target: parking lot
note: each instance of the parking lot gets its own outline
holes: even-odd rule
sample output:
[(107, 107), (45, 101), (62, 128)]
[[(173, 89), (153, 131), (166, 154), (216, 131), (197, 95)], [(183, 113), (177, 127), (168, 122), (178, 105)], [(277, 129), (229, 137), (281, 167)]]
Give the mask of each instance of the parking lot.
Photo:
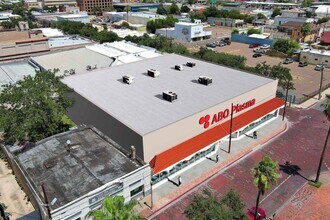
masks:
[[(291, 70), (291, 72), (294, 80), (294, 84), (296, 89), (294, 92), (296, 94), (296, 98), (301, 98), (305, 95), (311, 94), (313, 92), (319, 89), (321, 73), (322, 72), (314, 70), (315, 66), (314, 65), (310, 65), (303, 67), (298, 67), (298, 62), (294, 62), (286, 65), (282, 64), (287, 67)], [(250, 45), (240, 43), (232, 42), (231, 45), (226, 46), (222, 47), (216, 47), (215, 50), (219, 52), (224, 52), (226, 53), (245, 56), (247, 59), (246, 64), (250, 66), (254, 66), (260, 63), (265, 61), (271, 65), (276, 65), (284, 61), (280, 58), (263, 55), (261, 57), (255, 58), (252, 57), (253, 53), (253, 49), (248, 47)], [(325, 69), (324, 73), (323, 82), (323, 86), (330, 83), (330, 73), (329, 69)]]

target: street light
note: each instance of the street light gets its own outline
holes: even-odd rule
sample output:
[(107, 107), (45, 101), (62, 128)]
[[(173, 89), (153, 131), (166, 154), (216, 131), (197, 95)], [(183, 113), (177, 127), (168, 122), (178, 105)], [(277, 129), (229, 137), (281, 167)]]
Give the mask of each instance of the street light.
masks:
[(321, 68), (321, 77), (320, 82), (319, 95), (318, 100), (322, 99), (321, 98), (322, 87), (323, 81), (324, 66), (323, 62), (322, 61)]
[(287, 105), (287, 101), (289, 86), (289, 81), (287, 81), (286, 88), (285, 103), (284, 109), (282, 117), (282, 122), (284, 119)]

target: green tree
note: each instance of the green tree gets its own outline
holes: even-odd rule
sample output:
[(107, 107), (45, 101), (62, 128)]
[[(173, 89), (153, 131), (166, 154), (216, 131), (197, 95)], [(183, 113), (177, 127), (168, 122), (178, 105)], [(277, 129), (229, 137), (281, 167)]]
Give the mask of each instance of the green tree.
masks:
[(166, 9), (163, 4), (160, 4), (158, 8), (157, 7), (157, 12), (155, 13), (162, 15), (166, 15), (168, 13)]
[(267, 156), (263, 156), (262, 161), (256, 163), (256, 164), (251, 170), (254, 175), (254, 183), (257, 187), (258, 189), (258, 193), (256, 203), (256, 211), (254, 217), (255, 220), (256, 218), (259, 205), (260, 196), (264, 194), (269, 188), (271, 184), (274, 185), (278, 184), (277, 183), (277, 179), (279, 178), (278, 169), (278, 165), (276, 161)]
[(317, 24), (325, 23), (329, 21), (330, 19), (330, 17), (326, 17), (318, 19)]
[(294, 89), (293, 78), (291, 72), (289, 68), (283, 66), (279, 63), (278, 65), (273, 65), (270, 70), (269, 77), (276, 78), (274, 79), (278, 79), (278, 85), (284, 89), (287, 88), (292, 90)]
[(227, 193), (224, 198), (219, 201), (216, 194), (212, 193), (208, 188), (204, 188), (201, 194), (194, 195), (192, 200), (185, 210), (184, 213), (187, 218), (191, 220), (206, 220), (210, 219), (225, 220), (229, 219), (238, 220), (246, 219), (246, 216), (244, 212), (244, 208), (245, 206), (242, 201), (239, 195), (232, 190)]
[(248, 35), (255, 34), (260, 34), (261, 32), (257, 29), (252, 28), (250, 29), (249, 29), (247, 33)]
[(277, 39), (273, 45), (272, 44), (272, 49), (286, 54), (291, 54), (297, 49), (300, 47), (299, 45), (296, 41), (288, 39)]
[(186, 2), (190, 5), (194, 4), (196, 1), (194, 0), (189, 0)]
[(182, 14), (183, 13), (189, 13), (190, 12), (190, 8), (186, 5), (182, 5), (180, 10)]
[[(328, 131), (323, 149), (321, 154), (318, 168), (316, 177), (314, 181), (314, 182), (318, 188), (321, 184), (319, 181), (320, 173), (321, 173), (321, 169), (323, 162), (324, 155), (328, 144), (328, 141), (330, 133), (330, 124), (328, 130)], [(328, 120), (329, 123), (330, 119), (330, 95), (327, 94), (325, 103), (324, 103), (321, 105), (325, 108), (324, 111), (323, 111)]]
[(109, 42), (113, 42), (119, 40), (119, 38), (117, 34), (111, 31), (103, 30), (97, 34), (96, 39), (101, 42), (99, 43)]
[(134, 212), (133, 207), (138, 203), (134, 200), (132, 200), (127, 204), (125, 204), (123, 196), (116, 196), (112, 198), (108, 196), (107, 196), (99, 209), (91, 211), (87, 214), (87, 217), (89, 217), (93, 220), (104, 220), (108, 219), (115, 220), (137, 220), (141, 218), (142, 217), (138, 214)]
[(95, 7), (94, 7), (90, 10), (92, 11), (94, 15), (98, 15), (102, 13), (102, 11), (101, 7), (97, 6)]
[(25, 76), (23, 80), (13, 84), (8, 84), (3, 86), (2, 94), (0, 92), (0, 130), (4, 132), (5, 142), (11, 144), (28, 140), (34, 142), (55, 134), (69, 130), (69, 125), (63, 122), (62, 119), (68, 108), (72, 105), (72, 101), (66, 97), (66, 93), (70, 91), (69, 88), (60, 82), (60, 77), (55, 76), (55, 73), (51, 72), (38, 72), (34, 77), (30, 76)]
[(302, 3), (303, 6), (305, 7), (309, 7), (310, 5), (313, 1), (314, 0), (304, 0)]
[(114, 5), (113, 7), (111, 4), (111, 6), (104, 8), (103, 11), (108, 12), (116, 11), (115, 10)]
[(311, 29), (312, 27), (310, 23), (304, 23), (301, 28), (301, 32), (303, 36), (303, 42), (305, 42), (305, 40), (306, 36), (310, 34), (311, 33)]
[(258, 19), (267, 19), (267, 17), (262, 13), (258, 13), (257, 16)]
[(180, 14), (180, 10), (176, 3), (172, 3), (170, 7), (169, 8), (169, 14)]
[(316, 13), (315, 13), (311, 11), (306, 11), (306, 17), (308, 18), (312, 18), (316, 17)]
[(278, 7), (276, 7), (273, 11), (272, 15), (270, 16), (274, 18), (275, 17), (279, 15), (281, 15), (281, 9)]
[(232, 34), (239, 34), (239, 30), (238, 29), (234, 29), (231, 33)]

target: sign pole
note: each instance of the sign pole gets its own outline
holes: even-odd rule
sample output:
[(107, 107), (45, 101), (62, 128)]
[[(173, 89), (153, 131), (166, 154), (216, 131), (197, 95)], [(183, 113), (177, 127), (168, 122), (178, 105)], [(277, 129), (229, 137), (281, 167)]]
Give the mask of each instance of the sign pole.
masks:
[(231, 138), (232, 134), (232, 128), (233, 114), (233, 103), (231, 103), (231, 110), (230, 125), (229, 140), (228, 153), (230, 153), (231, 149), (231, 142), (232, 136)]

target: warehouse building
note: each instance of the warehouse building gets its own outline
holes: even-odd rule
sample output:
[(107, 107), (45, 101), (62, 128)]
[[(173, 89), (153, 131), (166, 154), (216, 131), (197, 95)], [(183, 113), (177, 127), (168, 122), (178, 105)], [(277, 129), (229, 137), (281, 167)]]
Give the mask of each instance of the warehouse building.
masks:
[(3, 148), (6, 154), (10, 164), (15, 174), (32, 203), (35, 208), (39, 210), (41, 219), (68, 220), (85, 219), (88, 212), (99, 207), (106, 196), (123, 196), (126, 203), (134, 199), (143, 199), (149, 202), (151, 193), (150, 178), (151, 173), (150, 166), (136, 156), (134, 148), (130, 152), (126, 151), (119, 145), (110, 139), (94, 127), (84, 127), (46, 138), (36, 143), (26, 143), (23, 147), (19, 146), (8, 146)]
[[(284, 102), (275, 97), (278, 82), (275, 80), (178, 55), (172, 54), (166, 54), (162, 56), (110, 68), (97, 70), (92, 74), (82, 74), (65, 77), (62, 81), (75, 91), (70, 95), (75, 99), (75, 104), (69, 111), (69, 117), (79, 124), (94, 125), (126, 149), (135, 146), (138, 155), (153, 168), (153, 183), (157, 183), (169, 176), (197, 162), (216, 151), (219, 147), (219, 143), (229, 137), (230, 117), (233, 111), (232, 132), (233, 140), (241, 138), (276, 118), (279, 113), (279, 108), (283, 107)], [(231, 104), (233, 104), (233, 108), (231, 112)]]

